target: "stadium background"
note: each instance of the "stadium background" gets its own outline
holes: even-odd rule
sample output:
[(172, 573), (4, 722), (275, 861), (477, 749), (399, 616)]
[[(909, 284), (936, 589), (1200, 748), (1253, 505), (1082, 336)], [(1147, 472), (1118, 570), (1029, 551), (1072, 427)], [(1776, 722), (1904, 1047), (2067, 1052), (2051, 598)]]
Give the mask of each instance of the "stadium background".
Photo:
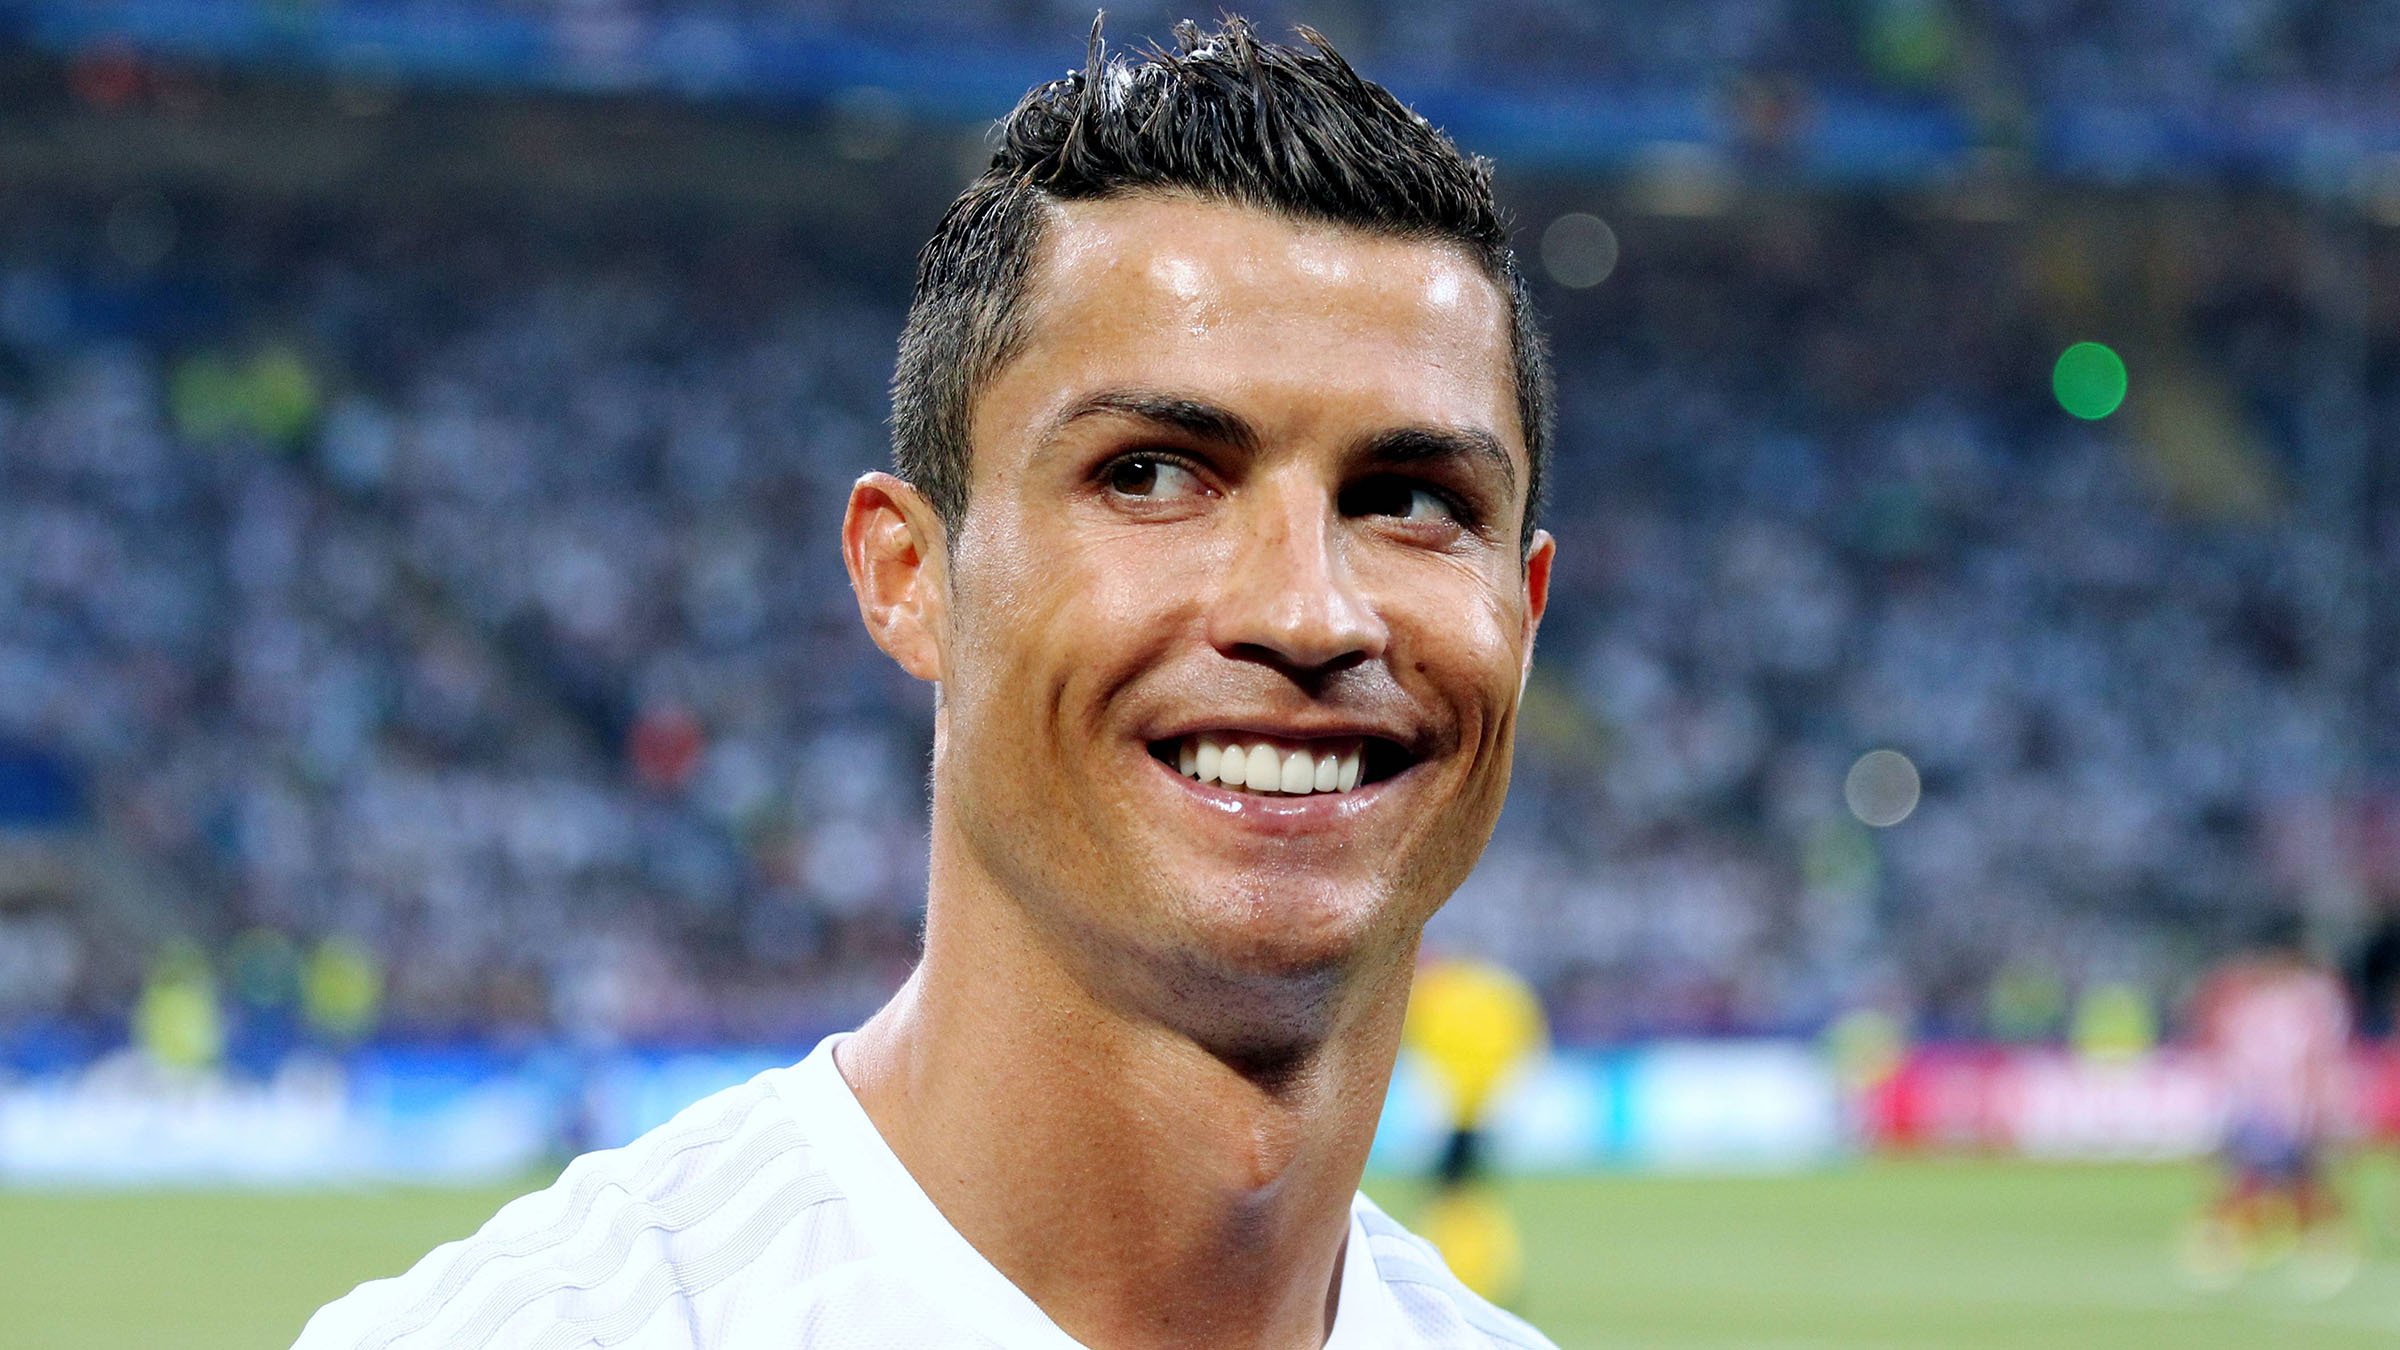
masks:
[[(2268, 913), (2294, 912), (2354, 977), (2369, 1030), (2390, 1031), (2400, 928), (2400, 10), (2259, 0), (1407, 1), (1247, 7), (1265, 27), (1308, 21), (1471, 149), (1491, 155), (1557, 349), (1564, 417), (1548, 523), (1563, 543), (1510, 805), (1488, 856), (1431, 941), (1507, 962), (1540, 993), (1559, 1051), (1518, 1085), (1497, 1126), (1536, 1250), (1528, 1311), (1569, 1345), (2385, 1344), (2400, 1325), (2386, 1173), (2359, 1178), (2374, 1260), (2339, 1297), (2182, 1289), (2167, 1252), (2217, 1120), (2208, 1080), (2171, 1043), (2184, 993)], [(983, 154), (982, 126), (1028, 85), (1079, 61), (1088, 9), (799, 0), (0, 0), (0, 1254), (0, 1320), (54, 1344), (275, 1342), (315, 1303), (467, 1229), (552, 1158), (613, 1140), (871, 1010), (908, 968), (921, 906), (928, 698), (864, 641), (832, 541), (848, 479), (883, 460), (884, 389), (914, 248)], [(1439, 1144), (1423, 1076), (1405, 1064), (1376, 1157), (1404, 1176)], [(2400, 1132), (2400, 1076), (2367, 1049), (2369, 1137)], [(1131, 3), (1108, 17), (1118, 45), (1165, 35), (1166, 9)]]

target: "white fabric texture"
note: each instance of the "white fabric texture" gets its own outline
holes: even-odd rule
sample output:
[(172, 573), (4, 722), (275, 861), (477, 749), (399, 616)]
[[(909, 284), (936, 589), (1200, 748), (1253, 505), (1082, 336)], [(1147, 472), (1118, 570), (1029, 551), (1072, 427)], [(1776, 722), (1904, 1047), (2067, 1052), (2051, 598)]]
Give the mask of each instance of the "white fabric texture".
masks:
[[(879, 1135), (833, 1061), (834, 1036), (801, 1061), (705, 1098), (625, 1148), (581, 1156), (550, 1187), (507, 1204), (472, 1237), (440, 1246), (400, 1277), (368, 1282), (320, 1310), (304, 1328), (295, 1350), (458, 1350), (591, 1347), (860, 1350), (972, 1347), (982, 1350), (1076, 1350), (1077, 1345), (949, 1225)], [(1425, 1243), (1357, 1196), (1329, 1350), (1391, 1350), (1395, 1347), (1555, 1350), (1537, 1331), (1464, 1290)]]

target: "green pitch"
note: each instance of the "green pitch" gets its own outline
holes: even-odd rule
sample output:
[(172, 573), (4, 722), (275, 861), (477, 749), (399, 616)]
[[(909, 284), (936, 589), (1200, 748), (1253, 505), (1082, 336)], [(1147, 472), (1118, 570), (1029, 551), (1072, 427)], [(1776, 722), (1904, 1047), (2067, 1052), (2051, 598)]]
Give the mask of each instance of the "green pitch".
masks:
[[(2301, 1345), (2330, 1350), (2400, 1343), (2400, 1263), (2393, 1260), (2394, 1174), (2382, 1167), (2353, 1176), (2350, 1191), (2380, 1242), (2359, 1279), (2335, 1297), (2308, 1298), (2287, 1269), (2267, 1268), (2228, 1293), (2186, 1290), (2171, 1260), (2171, 1236), (2207, 1184), (2194, 1168), (2081, 1168), (1986, 1163), (1881, 1163), (1805, 1176), (1721, 1179), (1582, 1177), (1523, 1182), (1513, 1192), (1532, 1254), (1526, 1312), (1566, 1347), (1781, 1350), (2105, 1346), (2120, 1350)], [(0, 1193), (0, 1339), (10, 1345), (74, 1347), (253, 1347), (287, 1345), (310, 1309), (361, 1279), (395, 1273), (434, 1244), (467, 1233), (510, 1195), (510, 1190), (277, 1194), (191, 1192), (156, 1194)], [(1411, 1189), (1384, 1183), (1371, 1189), (1405, 1218)]]

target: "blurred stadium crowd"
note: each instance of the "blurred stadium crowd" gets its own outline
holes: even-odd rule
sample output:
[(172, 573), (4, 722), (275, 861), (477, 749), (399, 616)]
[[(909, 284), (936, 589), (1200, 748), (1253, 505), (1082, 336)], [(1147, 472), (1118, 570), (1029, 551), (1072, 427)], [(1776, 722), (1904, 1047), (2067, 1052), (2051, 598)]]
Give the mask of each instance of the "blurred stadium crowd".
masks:
[[(1894, 106), (1937, 104), (1962, 112), (1979, 139), (2007, 144), (2052, 110), (2081, 107), (2103, 113), (2092, 134), (2136, 155), (2160, 149), (2144, 125), (2164, 116), (2187, 139), (2308, 121), (2335, 134), (2313, 152), (2330, 163), (2364, 136), (2389, 142), (2388, 111), (2400, 95), (2400, 14), (2375, 0), (1870, 0), (1836, 6), (1795, 0), (1474, 0), (1259, 0), (1238, 10), (1277, 33), (1303, 22), (1326, 33), (1353, 59), (1404, 90), (1446, 89), (1502, 103), (1521, 95), (1674, 100), (1689, 89), (1732, 89), (1742, 117), (1771, 124), (1805, 116), (1811, 103), (1866, 94)], [(1097, 6), (1085, 0), (1022, 0), (974, 6), (887, 0), (453, 0), (433, 6), (361, 0), (12, 0), (0, 6), (0, 36), (19, 29), (41, 43), (136, 31), (170, 49), (206, 53), (213, 42), (298, 53), (312, 29), (338, 29), (333, 58), (370, 68), (394, 63), (459, 73), (549, 65), (569, 83), (722, 92), (756, 84), (772, 67), (819, 67), (830, 53), (938, 51), (951, 66), (1036, 52), (1051, 67), (1105, 8), (1108, 34), (1119, 45), (1165, 39), (1174, 21), (1218, 12), (1160, 0)]]
[[(2215, 99), (2298, 101), (2327, 109), (2385, 107), (2400, 91), (2400, 15), (2356, 0), (2021, 0), (1966, 5), (1940, 0), (1877, 0), (1855, 5), (1808, 4), (1801, 0), (1707, 0), (1663, 6), (1640, 0), (1392, 0), (1297, 4), (1268, 0), (1238, 11), (1278, 29), (1303, 20), (1332, 36), (1355, 61), (1378, 69), (1508, 91), (1567, 78), (1658, 86), (1737, 75), (1790, 78), (1810, 87), (1952, 88), (2027, 102), (2088, 99), (2194, 107)], [(709, 31), (761, 26), (908, 40), (936, 31), (961, 42), (1018, 43), (1081, 31), (1099, 7), (1081, 0), (1025, 0), (973, 8), (870, 0), (501, 0), (503, 8), (570, 28), (588, 45), (664, 25), (694, 43)], [(1214, 14), (1159, 0), (1105, 5), (1111, 33), (1164, 35), (1175, 20)]]
[[(233, 191), (103, 191), (0, 200), (0, 813), (73, 842), (68, 872), (25, 869), (0, 912), (0, 1051), (26, 1061), (109, 1045), (133, 1029), (263, 1065), (296, 1040), (386, 1035), (612, 1042), (797, 1039), (863, 1017), (907, 971), (921, 911), (930, 702), (860, 632), (833, 538), (849, 479), (884, 462), (884, 393), (907, 280), (823, 233), (587, 220), (467, 202), (328, 207)], [(1622, 185), (1545, 181), (1518, 188), (1520, 240), (1554, 333), (1564, 422), (1547, 522), (1563, 544), (1510, 806), (1490, 853), (1431, 941), (1500, 956), (1533, 978), (1565, 1040), (1811, 1029), (1870, 1006), (1934, 1035), (2056, 1036), (2081, 989), (2131, 989), (2156, 1012), (2263, 907), (2333, 904), (2358, 929), (2400, 895), (2400, 742), (2400, 231), (2343, 213), (2218, 193), (1919, 208), (1897, 197), (1649, 201)], [(2400, 25), (2333, 26), (2337, 5), (2005, 3), (1965, 30), (1944, 5), (1833, 7), (1720, 0), (1635, 24), (1636, 5), (1358, 6), (1361, 60), (1400, 48), (1479, 80), (1483, 50), (1604, 53), (1585, 74), (1639, 81), (1751, 64), (1839, 82), (1885, 49), (1837, 23), (1933, 24), (1952, 53), (2043, 53), (2023, 86), (2124, 80), (2111, 43), (2142, 43), (2169, 97), (2192, 93), (2191, 70), (2338, 99), (2392, 97)], [(2089, 422), (2060, 408), (2051, 365), (2078, 338), (2111, 341), (2132, 372), (2125, 408)], [(1887, 830), (1844, 801), (1845, 773), (1874, 748), (1904, 753), (1922, 778)], [(905, 27), (909, 7), (751, 1), (706, 11)], [(1053, 30), (1084, 11), (1024, 4), (1005, 23)], [(661, 5), (520, 5), (587, 21)]]

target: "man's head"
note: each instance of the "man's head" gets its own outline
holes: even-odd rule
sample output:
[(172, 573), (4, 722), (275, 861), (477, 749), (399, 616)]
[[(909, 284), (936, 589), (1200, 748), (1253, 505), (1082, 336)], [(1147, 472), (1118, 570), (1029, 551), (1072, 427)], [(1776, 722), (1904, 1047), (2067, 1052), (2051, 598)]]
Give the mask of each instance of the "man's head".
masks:
[[(997, 897), (1087, 982), (1232, 1044), (1270, 1024), (1301, 1037), (1294, 1004), (1380, 956), (1401, 981), (1418, 931), (1481, 853), (1505, 794), (1515, 714), (1548, 584), (1552, 544), (1530, 525), (1542, 400), (1539, 354), (1479, 168), (1326, 51), (1267, 48), (1237, 26), (1136, 66), (1108, 64), (1035, 92), (1011, 119), (1007, 165), (969, 190), (928, 252), (897, 385), (903, 479), (869, 474), (853, 491), (844, 544), (868, 628), (906, 669), (939, 685), (933, 812), (937, 942), (946, 894)], [(1126, 165), (1178, 165), (1165, 179)]]
[(953, 203), (920, 256), (915, 292), (892, 385), (895, 467), (927, 496), (953, 531), (964, 516), (970, 484), (974, 397), (1022, 343), (1029, 279), (1055, 204), (1170, 192), (1403, 239), (1452, 243), (1466, 251), (1508, 300), (1518, 418), (1531, 466), (1520, 542), (1530, 547), (1549, 448), (1552, 394), (1547, 352), (1493, 198), (1489, 162), (1462, 154), (1449, 139), (1351, 67), (1315, 33), (1300, 49), (1262, 42), (1237, 18), (1213, 33), (1179, 24), (1176, 50), (1104, 58), (1096, 27), (1085, 70), (1031, 90), (998, 128), (1000, 147), (986, 171)]

